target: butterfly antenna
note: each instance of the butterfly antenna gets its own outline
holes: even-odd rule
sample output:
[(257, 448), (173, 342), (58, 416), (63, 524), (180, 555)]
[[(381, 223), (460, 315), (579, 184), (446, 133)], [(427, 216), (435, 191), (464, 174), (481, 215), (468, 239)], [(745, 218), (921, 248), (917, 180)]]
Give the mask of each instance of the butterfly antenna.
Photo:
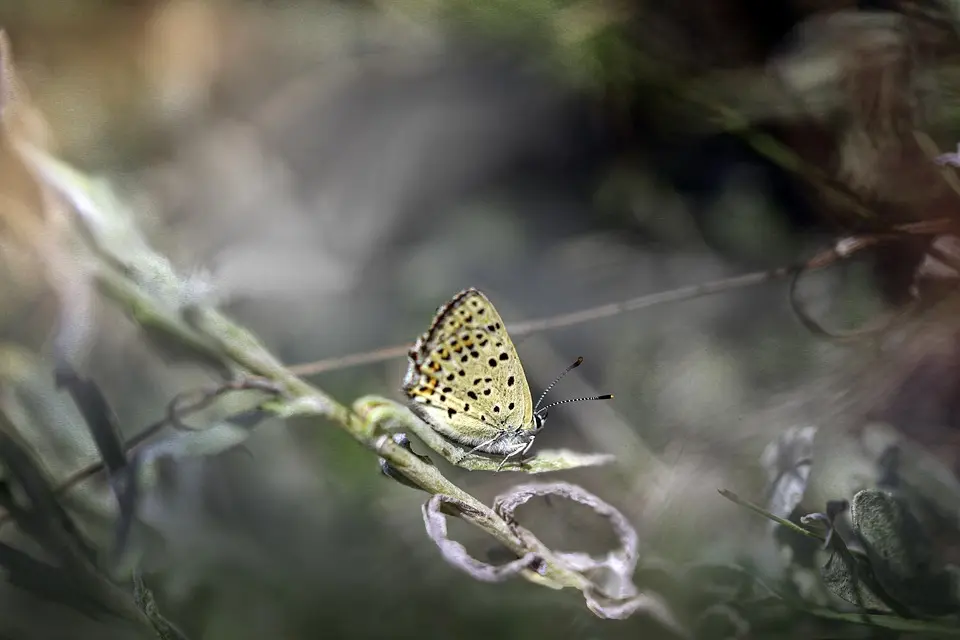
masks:
[(553, 407), (563, 404), (575, 402), (597, 400), (605, 400), (615, 398), (611, 393), (602, 395), (569, 399), (554, 402), (537, 410), (536, 413), (541, 413)]
[(549, 385), (548, 385), (539, 398), (534, 410), (536, 414), (538, 408), (539, 408), (545, 397), (549, 392), (564, 376), (583, 362), (583, 357), (579, 357), (576, 361), (570, 365)]

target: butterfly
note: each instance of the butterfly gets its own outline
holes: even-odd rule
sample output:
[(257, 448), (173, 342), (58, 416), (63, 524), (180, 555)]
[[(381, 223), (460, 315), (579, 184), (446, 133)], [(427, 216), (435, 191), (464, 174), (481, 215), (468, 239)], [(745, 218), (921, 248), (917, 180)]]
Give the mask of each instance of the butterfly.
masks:
[(585, 400), (610, 399), (612, 395), (564, 400), (541, 407), (544, 397), (564, 375), (582, 363), (582, 357), (564, 370), (546, 389), (534, 406), (529, 385), (516, 349), (499, 314), (487, 297), (475, 288), (462, 291), (439, 308), (427, 332), (420, 337), (409, 352), (408, 368), (402, 386), (412, 411), (434, 430), (451, 441), (470, 448), (460, 459), (477, 452), (503, 456), (497, 471), (515, 456), (522, 463), (546, 421), (548, 409), (560, 404)]

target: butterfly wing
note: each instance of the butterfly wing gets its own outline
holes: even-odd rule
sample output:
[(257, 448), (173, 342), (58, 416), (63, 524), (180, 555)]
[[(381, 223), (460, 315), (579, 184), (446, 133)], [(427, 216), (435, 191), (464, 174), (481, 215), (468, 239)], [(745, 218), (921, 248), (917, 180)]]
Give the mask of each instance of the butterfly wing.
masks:
[[(503, 432), (515, 431), (518, 427), (527, 432), (533, 431), (533, 410), (531, 394), (519, 357), (499, 314), (484, 294), (474, 288), (459, 293), (448, 303), (440, 307), (428, 331), (420, 337), (409, 353), (409, 364), (402, 388), (410, 400), (412, 409), (438, 432), (455, 441), (472, 446), (488, 441)], [(488, 452), (502, 452), (497, 447), (495, 451), (485, 447)]]

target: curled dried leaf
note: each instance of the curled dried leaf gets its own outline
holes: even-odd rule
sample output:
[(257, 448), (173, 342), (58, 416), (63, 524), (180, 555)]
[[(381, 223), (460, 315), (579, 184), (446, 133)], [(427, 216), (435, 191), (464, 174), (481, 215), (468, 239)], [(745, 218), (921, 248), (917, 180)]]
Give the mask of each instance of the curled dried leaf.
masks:
[(675, 618), (666, 603), (656, 594), (639, 592), (632, 580), (639, 554), (639, 540), (635, 528), (619, 510), (579, 486), (561, 482), (520, 485), (494, 499), (494, 511), (508, 522), (515, 523), (515, 510), (534, 497), (559, 496), (588, 507), (609, 521), (620, 542), (619, 548), (606, 554), (604, 558), (598, 559), (584, 553), (556, 552), (556, 557), (570, 569), (580, 573), (590, 580), (590, 586), (583, 591), (587, 607), (597, 616), (608, 619), (624, 619), (640, 612), (646, 613), (681, 637), (686, 637), (687, 633)]
[(446, 516), (440, 511), (444, 504), (452, 505), (460, 510), (467, 510), (471, 508), (463, 502), (453, 497), (437, 494), (422, 506), (422, 512), (427, 533), (436, 544), (447, 562), (469, 574), (475, 579), (486, 582), (501, 582), (525, 570), (532, 570), (539, 561), (535, 553), (527, 553), (522, 557), (506, 564), (497, 566), (482, 562), (472, 557), (461, 544), (449, 538), (447, 533)]
[(515, 487), (505, 494), (495, 497), (493, 510), (510, 523), (516, 520), (514, 514), (517, 508), (535, 497), (556, 496), (568, 499), (588, 507), (609, 521), (620, 542), (620, 548), (607, 554), (606, 558), (598, 560), (581, 553), (560, 555), (570, 563), (573, 569), (582, 572), (590, 570), (605, 570), (620, 578), (616, 582), (620, 585), (615, 593), (606, 593), (613, 598), (625, 596), (624, 583), (633, 587), (631, 578), (635, 570), (639, 551), (639, 541), (635, 528), (619, 510), (578, 486), (562, 482), (540, 484), (526, 484)]
[(666, 603), (656, 595), (648, 593), (641, 593), (627, 599), (615, 600), (608, 600), (603, 596), (589, 590), (584, 593), (587, 606), (594, 614), (601, 618), (619, 620), (625, 619), (637, 613), (642, 612), (651, 616), (670, 629), (680, 637), (688, 637), (688, 633), (679, 625)]

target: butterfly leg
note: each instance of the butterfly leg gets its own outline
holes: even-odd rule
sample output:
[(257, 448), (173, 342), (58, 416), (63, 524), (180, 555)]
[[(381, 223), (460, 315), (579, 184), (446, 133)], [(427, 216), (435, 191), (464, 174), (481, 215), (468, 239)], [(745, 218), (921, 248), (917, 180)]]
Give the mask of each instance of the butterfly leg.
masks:
[(525, 447), (521, 450), (521, 459), (523, 459), (533, 446), (535, 440), (535, 436), (531, 436)]
[(498, 435), (486, 441), (480, 443), (464, 454), (457, 460), (456, 464), (458, 464), (462, 461), (468, 456), (492, 444), (502, 437), (502, 434), (498, 434)]
[(529, 449), (533, 441), (519, 445), (513, 450), (506, 455), (498, 466), (496, 471), (498, 472), (502, 469), (504, 465), (509, 459), (519, 455), (522, 462), (523, 456)]

